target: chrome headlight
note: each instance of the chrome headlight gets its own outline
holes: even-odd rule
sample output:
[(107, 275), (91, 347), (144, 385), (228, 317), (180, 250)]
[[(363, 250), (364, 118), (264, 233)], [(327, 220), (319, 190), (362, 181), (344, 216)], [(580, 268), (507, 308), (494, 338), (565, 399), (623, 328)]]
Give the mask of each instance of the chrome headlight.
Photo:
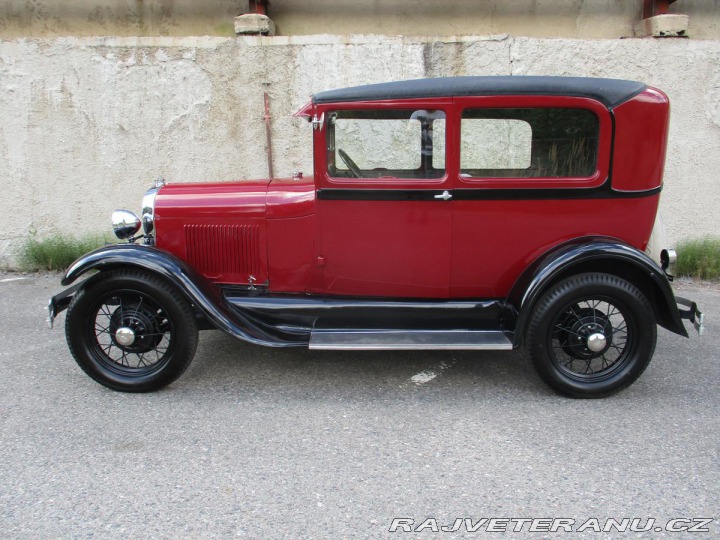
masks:
[(119, 239), (125, 239), (130, 238), (137, 233), (141, 226), (140, 219), (133, 213), (127, 210), (123, 210), (119, 209), (114, 211), (111, 218), (114, 232)]
[(148, 190), (143, 197), (142, 202), (142, 222), (143, 230), (146, 235), (150, 235), (154, 229), (154, 215), (155, 199), (161, 186), (156, 186)]

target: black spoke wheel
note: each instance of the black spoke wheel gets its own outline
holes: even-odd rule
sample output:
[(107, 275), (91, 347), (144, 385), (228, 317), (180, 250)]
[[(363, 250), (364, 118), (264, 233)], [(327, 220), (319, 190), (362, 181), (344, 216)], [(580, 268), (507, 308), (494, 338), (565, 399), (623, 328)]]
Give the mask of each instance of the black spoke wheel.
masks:
[(656, 339), (656, 324), (653, 310), (646, 298), (635, 286), (620, 278), (605, 274), (581, 274), (567, 279), (552, 287), (539, 301), (529, 323), (525, 343), (525, 350), (531, 362), (543, 380), (558, 392), (569, 396), (582, 398), (603, 397), (624, 389), (635, 381), (647, 367), (654, 351)]
[(131, 392), (141, 392), (155, 390), (176, 380), (190, 364), (197, 346), (197, 326), (192, 308), (174, 287), (158, 277), (137, 270), (119, 270), (100, 274), (90, 280), (73, 298), (66, 317), (66, 336), (72, 354), (81, 368), (97, 382), (115, 390)]

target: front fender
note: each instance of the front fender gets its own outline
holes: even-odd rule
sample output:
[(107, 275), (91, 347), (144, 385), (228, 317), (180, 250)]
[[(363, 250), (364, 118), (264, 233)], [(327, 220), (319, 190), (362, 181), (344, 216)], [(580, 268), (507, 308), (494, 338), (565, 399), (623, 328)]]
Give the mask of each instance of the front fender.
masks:
[[(71, 264), (61, 282), (64, 285), (69, 285), (90, 270), (105, 271), (120, 268), (139, 268), (157, 275), (169, 282), (185, 295), (188, 300), (198, 308), (213, 326), (233, 336), (254, 344), (278, 347), (307, 345), (307, 339), (291, 335), (275, 329), (260, 325), (239, 313), (230, 310), (219, 289), (185, 262), (173, 255), (150, 246), (134, 244), (121, 244), (102, 247), (83, 256)], [(56, 305), (69, 304), (67, 291), (50, 300), (52, 305), (54, 299), (63, 298), (63, 302), (56, 302)], [(70, 289), (74, 293), (78, 286)]]
[(628, 279), (629, 275), (638, 277), (642, 282), (633, 281), (649, 298), (655, 310), (659, 324), (671, 331), (687, 337), (687, 331), (682, 322), (673, 291), (661, 268), (646, 254), (631, 246), (615, 239), (603, 237), (585, 237), (559, 246), (537, 259), (517, 280), (507, 298), (508, 305), (513, 307), (517, 315), (515, 327), (515, 346), (519, 345), (525, 332), (528, 322), (537, 302), (550, 285), (567, 276), (578, 273), (597, 271), (612, 273)]
[(197, 273), (185, 262), (171, 254), (146, 245), (145, 244), (116, 244), (104, 246), (86, 254), (79, 258), (70, 265), (61, 281), (61, 285), (68, 286), (88, 271), (93, 270), (103, 271), (125, 266), (139, 267), (161, 275), (161, 276), (179, 286), (184, 284), (197, 283), (205, 279)]

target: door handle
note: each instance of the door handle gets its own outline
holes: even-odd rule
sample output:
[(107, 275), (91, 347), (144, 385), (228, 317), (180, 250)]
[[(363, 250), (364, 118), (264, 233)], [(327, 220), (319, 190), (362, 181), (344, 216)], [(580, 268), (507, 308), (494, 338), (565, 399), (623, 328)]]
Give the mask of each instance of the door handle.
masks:
[(447, 201), (448, 200), (452, 198), (452, 196), (449, 192), (448, 190), (444, 190), (442, 194), (436, 195), (434, 197), (435, 199), (439, 199)]

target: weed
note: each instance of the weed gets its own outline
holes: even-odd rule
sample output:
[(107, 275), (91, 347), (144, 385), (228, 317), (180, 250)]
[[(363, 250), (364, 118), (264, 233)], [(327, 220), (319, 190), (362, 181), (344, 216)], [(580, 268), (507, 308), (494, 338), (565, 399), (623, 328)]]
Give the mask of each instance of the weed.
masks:
[(105, 237), (98, 235), (86, 236), (78, 239), (70, 236), (57, 235), (42, 239), (38, 239), (32, 234), (21, 247), (19, 258), (22, 269), (27, 271), (50, 270), (65, 270), (71, 263), (82, 255), (99, 247), (105, 243)]
[(720, 237), (708, 236), (700, 239), (687, 240), (679, 243), (677, 249), (678, 257), (676, 271), (677, 275), (709, 280), (715, 280), (720, 279)]

